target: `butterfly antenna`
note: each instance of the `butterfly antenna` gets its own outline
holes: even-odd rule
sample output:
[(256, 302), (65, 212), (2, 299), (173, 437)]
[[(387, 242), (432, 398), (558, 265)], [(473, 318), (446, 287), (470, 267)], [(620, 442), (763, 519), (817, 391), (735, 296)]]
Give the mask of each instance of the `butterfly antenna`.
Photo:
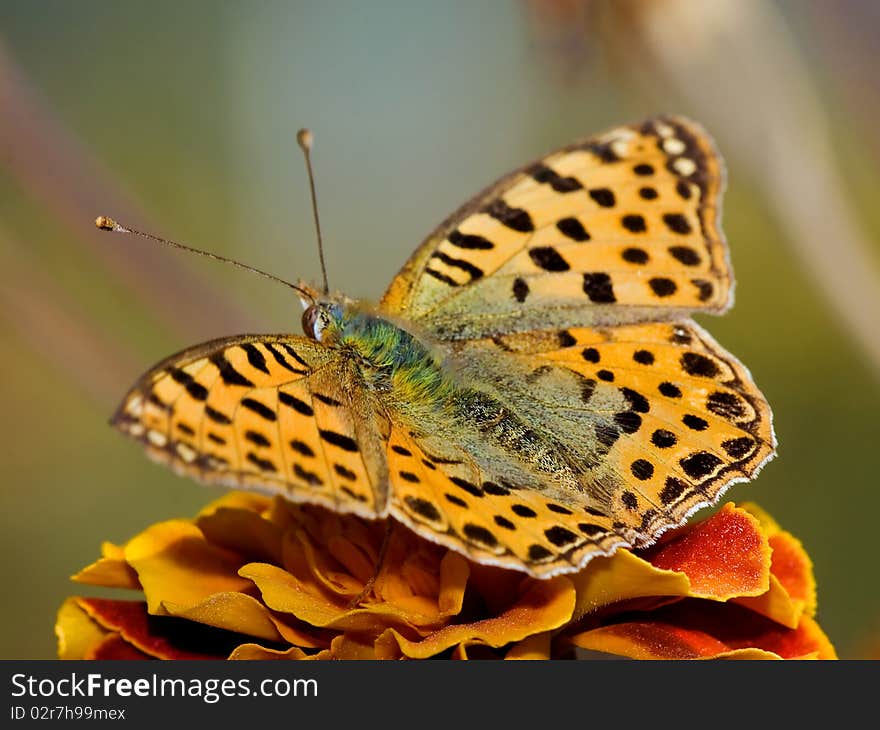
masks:
[(310, 130), (303, 128), (296, 133), (297, 141), (304, 154), (308, 174), (314, 220), (316, 228), (318, 243), (320, 263), (323, 277), (323, 292), (326, 296), (329, 292), (328, 280), (325, 261), (322, 235), (316, 199), (316, 195), (313, 171), (311, 161), (311, 149), (313, 145), (313, 136)]
[(197, 249), (147, 233), (123, 226), (113, 219), (105, 216), (99, 216), (95, 221), (95, 225), (102, 230), (120, 233), (131, 234), (152, 240), (168, 246), (216, 260), (259, 275), (291, 288), (310, 301), (314, 301), (314, 297), (303, 289), (291, 283), (264, 271), (241, 263), (237, 261), (215, 254)]

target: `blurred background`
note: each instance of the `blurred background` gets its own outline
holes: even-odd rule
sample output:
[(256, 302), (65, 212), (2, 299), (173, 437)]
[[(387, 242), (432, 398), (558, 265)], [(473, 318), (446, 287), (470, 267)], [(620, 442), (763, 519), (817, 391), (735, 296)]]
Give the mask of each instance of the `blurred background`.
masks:
[(880, 409), (880, 87), (875, 72), (880, 5), (869, 0), (657, 0), (474, 2), (148, 2), (4, 0), (0, 12), (0, 313), (2, 486), (0, 492), (3, 601), (0, 607), (0, 658), (52, 658), (54, 613), (65, 596), (78, 590), (67, 577), (98, 556), (101, 540), (122, 542), (152, 522), (192, 514), (217, 493), (155, 466), (106, 423), (120, 398), (142, 372), (166, 355), (210, 338), (244, 332), (299, 332), (300, 307), (287, 290), (252, 276), (132, 238), (100, 234), (92, 224), (98, 214), (240, 260), (287, 278), (319, 276), (306, 177), (293, 134), (307, 124), (316, 134), (314, 157), (331, 286), (375, 300), (420, 240), (460, 203), (501, 174), (577, 137), (664, 111), (689, 115), (711, 130), (728, 163), (724, 221), (738, 283), (736, 307), (723, 318), (697, 318), (749, 367), (774, 408), (780, 454), (753, 483), (733, 487), (730, 499), (757, 501), (804, 542), (816, 565), (821, 622), (843, 657), (868, 657), (880, 644), (878, 413)]

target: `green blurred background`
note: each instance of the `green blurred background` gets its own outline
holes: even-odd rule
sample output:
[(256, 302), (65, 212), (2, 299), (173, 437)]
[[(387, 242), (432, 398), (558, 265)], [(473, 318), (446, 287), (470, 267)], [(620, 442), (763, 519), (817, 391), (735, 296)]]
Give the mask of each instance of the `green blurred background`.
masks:
[(244, 332), (299, 331), (300, 306), (286, 290), (252, 276), (136, 240), (97, 233), (91, 221), (100, 214), (247, 262), (286, 278), (319, 276), (306, 180), (294, 133), (306, 124), (316, 132), (315, 164), (331, 285), (354, 295), (376, 299), (421, 238), (464, 200), (499, 175), (579, 136), (660, 112), (689, 114), (710, 129), (729, 163), (724, 223), (738, 280), (736, 306), (725, 318), (698, 318), (748, 365), (774, 408), (780, 452), (755, 483), (735, 486), (730, 498), (757, 501), (806, 544), (819, 576), (820, 621), (844, 657), (869, 656), (880, 641), (877, 520), (880, 504), (877, 419), (880, 408), (880, 184), (880, 88), (875, 74), (880, 5), (863, 1), (663, 0), (489, 2), (63, 2), (5, 0), (0, 7), (0, 352), (2, 360), (2, 503), (3, 599), (0, 611), (0, 658), (51, 658), (55, 652), (54, 613), (65, 596), (78, 590), (67, 577), (97, 557), (101, 540), (121, 542), (152, 522), (193, 513), (217, 492), (171, 475), (106, 425), (117, 402), (142, 371), (171, 352), (213, 337)]

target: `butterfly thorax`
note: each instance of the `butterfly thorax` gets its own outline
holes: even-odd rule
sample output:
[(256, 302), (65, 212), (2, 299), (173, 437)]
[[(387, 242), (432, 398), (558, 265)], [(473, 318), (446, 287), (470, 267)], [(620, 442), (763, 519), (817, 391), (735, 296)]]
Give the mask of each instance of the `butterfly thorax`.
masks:
[(322, 342), (337, 349), (356, 362), (367, 387), (382, 393), (394, 403), (419, 410), (441, 411), (453, 401), (456, 385), (449, 372), (444, 369), (440, 355), (432, 346), (396, 324), (365, 309), (356, 306), (337, 310), (337, 316), (331, 319), (322, 335)]
[(526, 469), (533, 476), (574, 486), (580, 479), (562, 454), (562, 446), (549, 434), (543, 434), (524, 423), (499, 393), (482, 388), (449, 359), (449, 353), (426, 337), (415, 334), (369, 310), (355, 307), (337, 309), (320, 335), (323, 343), (339, 350), (343, 356), (355, 362), (366, 387), (380, 394), (384, 405), (394, 412), (394, 420), (407, 424), (413, 432), (443, 433), (449, 447), (458, 442), (472, 452), (475, 440), (483, 442), (483, 446), (476, 450), (479, 456), (493, 454), (489, 461), (504, 474)]

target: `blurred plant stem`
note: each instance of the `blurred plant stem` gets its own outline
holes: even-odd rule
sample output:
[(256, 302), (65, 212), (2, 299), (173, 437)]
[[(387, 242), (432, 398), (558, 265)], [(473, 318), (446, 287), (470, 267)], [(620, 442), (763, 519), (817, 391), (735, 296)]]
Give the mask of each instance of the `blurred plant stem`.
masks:
[[(118, 180), (91, 156), (62, 122), (54, 118), (49, 106), (34, 89), (0, 40), (0, 153), (6, 172), (48, 217), (71, 232), (63, 245), (78, 246), (97, 262), (143, 306), (150, 310), (162, 329), (189, 338), (195, 332), (216, 332), (218, 321), (231, 331), (244, 329), (247, 319), (240, 310), (189, 273), (178, 258), (143, 242), (113, 237), (96, 229), (93, 222), (98, 214), (111, 215), (129, 226), (160, 234)], [(55, 288), (49, 280), (45, 290), (33, 296), (43, 299), (51, 297)], [(26, 241), (15, 241), (25, 252), (29, 247)]]
[(725, 155), (747, 170), (786, 232), (792, 256), (807, 271), (837, 317), (871, 362), (875, 375), (880, 376), (880, 341), (876, 319), (880, 308), (880, 266), (846, 193), (847, 183), (838, 169), (831, 148), (827, 116), (785, 21), (773, 3), (750, 0), (533, 0), (529, 6), (539, 39), (561, 53), (562, 69), (568, 73), (589, 58), (587, 51), (592, 43), (604, 50), (612, 70), (620, 72), (638, 87), (640, 98), (649, 98), (660, 111), (674, 111), (673, 104), (684, 103), (718, 140)]

